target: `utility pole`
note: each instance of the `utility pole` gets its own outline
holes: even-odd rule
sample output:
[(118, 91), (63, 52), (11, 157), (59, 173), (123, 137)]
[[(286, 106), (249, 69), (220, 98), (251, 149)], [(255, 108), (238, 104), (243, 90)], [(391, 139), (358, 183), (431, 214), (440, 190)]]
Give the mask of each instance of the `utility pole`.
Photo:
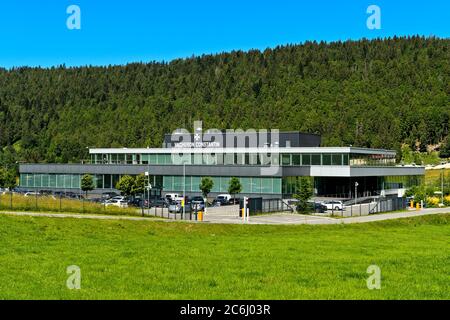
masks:
[(443, 207), (444, 201), (444, 167), (442, 167), (441, 172), (441, 203)]
[(186, 173), (185, 168), (186, 170), (185, 161), (183, 161), (183, 220), (187, 219), (186, 218), (185, 213), (186, 200), (185, 191), (185, 185)]

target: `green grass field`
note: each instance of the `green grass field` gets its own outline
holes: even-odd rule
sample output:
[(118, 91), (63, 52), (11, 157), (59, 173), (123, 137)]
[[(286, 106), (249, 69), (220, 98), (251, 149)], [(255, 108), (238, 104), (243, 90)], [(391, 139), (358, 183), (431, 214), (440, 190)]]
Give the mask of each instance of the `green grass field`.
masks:
[[(450, 215), (429, 216), (358, 225), (306, 226), (219, 225), (148, 221), (110, 221), (31, 217), (1, 216), (0, 217), (0, 298), (5, 299), (450, 299)], [(74, 264), (81, 268), (81, 290), (69, 290), (66, 286), (66, 267)], [(368, 290), (366, 284), (368, 265), (377, 264), (381, 269), (382, 281), (380, 290)]]

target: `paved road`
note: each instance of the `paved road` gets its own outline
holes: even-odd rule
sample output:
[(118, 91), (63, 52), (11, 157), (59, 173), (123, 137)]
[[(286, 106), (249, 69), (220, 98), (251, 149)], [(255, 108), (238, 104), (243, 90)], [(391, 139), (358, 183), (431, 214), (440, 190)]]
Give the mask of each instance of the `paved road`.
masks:
[[(250, 217), (249, 224), (312, 224), (310, 225), (337, 224), (364, 223), (378, 221), (405, 218), (444, 213), (450, 213), (450, 208), (437, 208), (435, 209), (426, 209), (419, 211), (414, 210), (403, 212), (376, 214), (371, 215), (345, 218), (338, 218), (324, 217), (287, 213), (268, 215)], [(243, 223), (241, 218), (234, 218), (234, 221), (228, 217), (229, 218), (220, 220), (214, 217), (211, 222), (220, 223)]]
[[(335, 218), (314, 216), (286, 213), (256, 216), (250, 217), (248, 224), (268, 224), (279, 225), (284, 224), (288, 225), (293, 224), (309, 224), (313, 225), (336, 224), (363, 223), (378, 221), (412, 217), (444, 213), (450, 213), (450, 208), (436, 208), (432, 209), (426, 209), (419, 211), (413, 210), (405, 212), (388, 213), (357, 217), (343, 218)], [(93, 219), (104, 220), (120, 220), (143, 221), (163, 221), (170, 222), (175, 220), (156, 218), (141, 217), (119, 216), (96, 215), (88, 214), (70, 214), (48, 213), (24, 212), (1, 212), (0, 214), (6, 215), (25, 216), (63, 218)], [(239, 224), (243, 224), (242, 218), (225, 215), (213, 214), (211, 215), (206, 215), (204, 223)]]

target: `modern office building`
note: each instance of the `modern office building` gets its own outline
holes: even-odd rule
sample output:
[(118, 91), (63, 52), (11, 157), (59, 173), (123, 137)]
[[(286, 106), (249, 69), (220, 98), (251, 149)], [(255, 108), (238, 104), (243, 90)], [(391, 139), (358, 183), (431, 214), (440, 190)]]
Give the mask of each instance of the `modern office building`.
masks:
[(209, 176), (215, 181), (211, 196), (227, 192), (230, 177), (239, 177), (243, 188), (241, 196), (272, 198), (290, 198), (295, 191), (299, 177), (312, 177), (315, 195), (344, 198), (353, 198), (356, 190), (359, 197), (386, 194), (401, 194), (402, 190), (411, 186), (420, 184), (425, 172), (423, 167), (413, 166), (401, 166), (396, 163), (396, 152), (389, 150), (348, 147), (320, 147), (321, 136), (296, 132), (281, 132), (276, 135), (244, 132), (221, 132), (213, 134), (202, 133), (188, 134), (176, 133), (165, 136), (163, 148), (93, 148), (89, 150), (90, 160), (80, 164), (21, 164), (19, 169), (20, 173), (20, 188), (31, 190), (79, 191), (81, 177), (85, 174), (91, 174), (94, 178), (96, 189), (94, 193), (116, 191), (115, 186), (122, 175), (137, 175), (147, 173), (152, 186), (152, 194), (156, 195), (175, 192), (193, 196), (200, 194), (199, 185), (202, 177)]

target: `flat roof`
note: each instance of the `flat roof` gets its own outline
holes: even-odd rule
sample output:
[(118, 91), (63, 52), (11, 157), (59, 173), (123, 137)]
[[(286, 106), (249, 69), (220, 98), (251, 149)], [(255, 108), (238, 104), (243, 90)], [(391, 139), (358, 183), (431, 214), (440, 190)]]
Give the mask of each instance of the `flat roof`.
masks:
[(304, 154), (313, 153), (343, 153), (366, 154), (370, 154), (397, 155), (395, 150), (378, 149), (351, 147), (277, 147), (241, 148), (236, 148), (230, 147), (232, 148), (93, 148), (89, 149), (89, 154), (171, 154), (173, 153), (178, 154), (195, 153), (193, 154), (238, 153), (306, 153)]

